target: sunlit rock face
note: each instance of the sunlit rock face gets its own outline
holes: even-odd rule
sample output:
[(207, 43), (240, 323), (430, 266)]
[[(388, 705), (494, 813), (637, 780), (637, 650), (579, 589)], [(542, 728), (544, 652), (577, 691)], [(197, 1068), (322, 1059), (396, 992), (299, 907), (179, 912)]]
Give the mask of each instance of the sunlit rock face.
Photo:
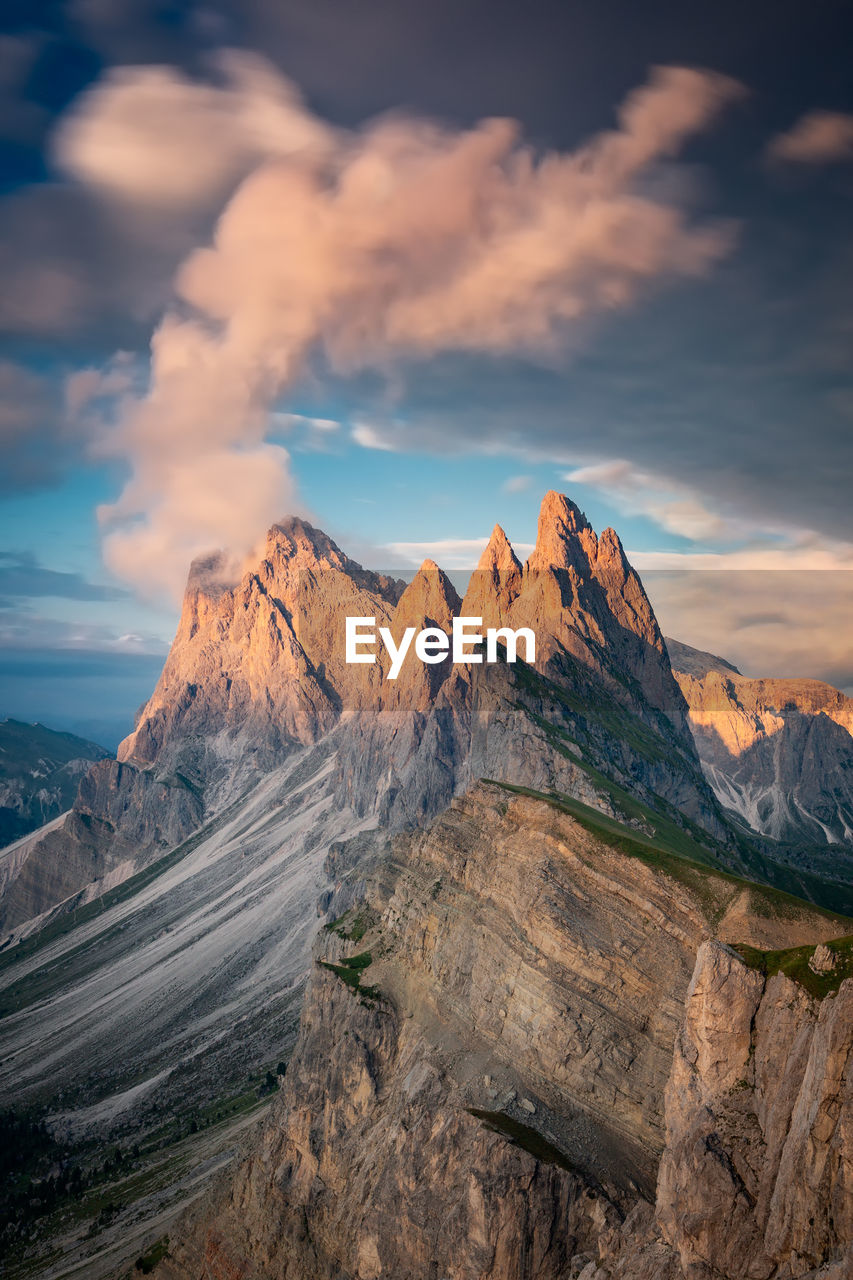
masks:
[(178, 630), (157, 687), (140, 714), (138, 727), (119, 747), (119, 758), (143, 765), (171, 758), (185, 763), (205, 781), (220, 756), (229, 773), (239, 766), (235, 744), (241, 749), (243, 767), (260, 767), (282, 757), (289, 748), (314, 741), (335, 724), (343, 706), (376, 697), (383, 674), (378, 668), (345, 663), (344, 620), (347, 615), (376, 617), (378, 625), (389, 624), (404, 584), (365, 571), (347, 558), (327, 536), (295, 517), (270, 529), (262, 556), (234, 586), (217, 581), (217, 558), (193, 564)]
[(216, 558), (193, 565), (178, 631), (157, 688), (142, 711), (136, 731), (119, 748), (119, 759), (147, 765), (171, 756), (204, 771), (217, 749), (227, 756), (226, 742), (239, 738), (254, 758), (280, 755), (290, 744), (314, 741), (352, 711), (430, 713), (445, 683), (482, 676), (475, 666), (454, 669), (450, 660), (427, 667), (410, 654), (398, 679), (388, 680), (389, 656), (380, 646), (375, 664), (348, 664), (345, 660), (345, 617), (374, 617), (376, 627), (387, 626), (397, 643), (406, 627), (449, 629), (454, 615), (482, 617), (484, 626), (531, 627), (537, 636), (537, 666), (544, 670), (554, 658), (565, 654), (583, 663), (631, 712), (654, 722), (661, 712), (687, 752), (692, 752), (683, 699), (673, 678), (660, 631), (640, 581), (627, 562), (618, 539), (610, 529), (599, 540), (580, 511), (562, 495), (549, 492), (542, 503), (536, 548), (523, 570), (502, 530), (497, 526), (462, 602), (439, 565), (426, 560), (409, 585), (366, 571), (345, 556), (325, 534), (294, 518), (271, 529), (263, 555), (234, 587), (218, 583)]
[(690, 724), (704, 771), (722, 804), (738, 813), (753, 829), (782, 842), (837, 846), (853, 857), (853, 700), (828, 684), (812, 679), (761, 679), (744, 677), (725, 661), (672, 640), (667, 642), (676, 676), (689, 707)]

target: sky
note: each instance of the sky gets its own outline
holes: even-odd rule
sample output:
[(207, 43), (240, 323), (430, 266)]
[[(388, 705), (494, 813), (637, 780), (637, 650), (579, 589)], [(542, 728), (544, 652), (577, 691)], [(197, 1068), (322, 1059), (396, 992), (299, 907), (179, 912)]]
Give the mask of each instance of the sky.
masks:
[(11, 3), (0, 19), (0, 712), (116, 743), (154, 683), (174, 630), (188, 564), (194, 555), (224, 545), (241, 564), (271, 521), (292, 510), (306, 515), (372, 568), (404, 568), (429, 555), (450, 570), (472, 565), (496, 520), (525, 554), (545, 489), (566, 491), (599, 529), (614, 526), (643, 577), (666, 634), (723, 654), (751, 675), (817, 675), (853, 692), (853, 360), (853, 85), (849, 73), (853, 12), (836, 1), (719, 4), (474, 0), (302, 0), (191, 4), (101, 0)]

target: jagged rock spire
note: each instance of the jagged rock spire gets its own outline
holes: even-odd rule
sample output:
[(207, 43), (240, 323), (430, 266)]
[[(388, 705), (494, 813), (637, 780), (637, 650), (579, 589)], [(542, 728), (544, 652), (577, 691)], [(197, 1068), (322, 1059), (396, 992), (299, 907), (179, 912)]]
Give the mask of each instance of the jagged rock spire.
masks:
[(461, 608), (463, 615), (482, 617), (484, 627), (504, 625), (507, 614), (520, 588), (522, 580), (522, 567), (502, 527), (496, 523), (489, 540), (471, 577)]
[(425, 559), (413, 579), (400, 598), (392, 619), (392, 631), (398, 627), (415, 625), (418, 629), (430, 624), (446, 630), (450, 630), (453, 616), (460, 611), (461, 601), (452, 583), (444, 571), (432, 559)]
[(587, 562), (594, 561), (597, 554), (598, 540), (584, 513), (565, 495), (550, 490), (544, 495), (539, 515), (536, 546), (528, 561), (528, 568), (533, 571), (552, 568), (568, 568), (577, 565), (580, 551)]

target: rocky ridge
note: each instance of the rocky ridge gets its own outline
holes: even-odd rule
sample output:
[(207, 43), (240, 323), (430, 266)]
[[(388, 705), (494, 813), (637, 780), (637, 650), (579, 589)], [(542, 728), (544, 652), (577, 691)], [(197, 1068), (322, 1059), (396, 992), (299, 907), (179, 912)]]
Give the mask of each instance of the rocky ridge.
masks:
[[(546, 496), (535, 554), (522, 566), (497, 527), (462, 602), (439, 567), (427, 561), (409, 586), (363, 571), (305, 521), (285, 521), (271, 531), (264, 554), (236, 586), (219, 582), (216, 558), (194, 566), (181, 626), (160, 683), (120, 756), (91, 770), (69, 817), (31, 841), (13, 867), (7, 899), (23, 919), (0, 961), (3, 1096), (52, 1107), (52, 1123), (89, 1135), (156, 1133), (165, 1113), (221, 1104), (251, 1072), (288, 1052), (319, 906), (332, 917), (318, 936), (300, 1037), (271, 1125), (238, 1177), (174, 1236), (173, 1275), (266, 1277), (507, 1276), (708, 1280), (702, 1234), (654, 1201), (668, 1150), (680, 1205), (693, 1196), (692, 1146), (679, 1154), (679, 1136), (704, 1123), (711, 1086), (687, 1084), (688, 1102), (667, 1095), (697, 948), (704, 941), (744, 946), (764, 991), (765, 952), (804, 946), (812, 971), (834, 966), (832, 942), (850, 923), (718, 869), (773, 873), (725, 819), (699, 768), (682, 697), (651, 607), (614, 534), (597, 535), (566, 497)], [(472, 613), (495, 625), (532, 626), (541, 640), (536, 666), (410, 667), (395, 684), (383, 665), (349, 668), (343, 661), (343, 617), (351, 611), (401, 631)], [(826, 1227), (819, 1264), (836, 1265), (840, 1242)], [(60, 908), (35, 916), (40, 874)], [(733, 1131), (725, 1155), (735, 1169), (748, 1134)], [(743, 1156), (755, 1169), (766, 1159), (760, 1142)], [(88, 866), (99, 878), (72, 889)], [(797, 1246), (797, 1268), (814, 1256)], [(51, 866), (70, 878), (50, 884)]]
[[(852, 1191), (847, 1184), (849, 1091), (845, 1068), (853, 1048), (850, 980), (820, 1003), (783, 974), (767, 980), (716, 937), (752, 944), (753, 952), (826, 939), (847, 923), (731, 878), (597, 832), (553, 802), (485, 783), (459, 800), (424, 833), (402, 836), (368, 868), (337, 859), (339, 903), (352, 876), (361, 880), (365, 897), (321, 933), (298, 1043), (271, 1117), (241, 1167), (183, 1220), (157, 1273), (169, 1280), (285, 1277), (289, 1280), (472, 1279), (703, 1280), (842, 1278)], [(812, 1191), (797, 1199), (803, 1158)]]

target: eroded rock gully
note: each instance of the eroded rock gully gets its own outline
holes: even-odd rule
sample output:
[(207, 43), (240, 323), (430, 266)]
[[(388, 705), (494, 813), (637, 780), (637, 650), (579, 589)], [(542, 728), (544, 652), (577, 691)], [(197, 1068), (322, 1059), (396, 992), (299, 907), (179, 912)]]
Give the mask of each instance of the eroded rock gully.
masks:
[(819, 1002), (781, 973), (768, 980), (720, 940), (777, 948), (830, 938), (842, 922), (685, 863), (682, 872), (609, 845), (549, 803), (481, 784), (424, 832), (396, 838), (388, 855), (346, 873), (363, 880), (364, 901), (321, 932), (298, 1044), (269, 1122), (239, 1167), (181, 1223), (157, 1275), (175, 1280), (379, 1280), (568, 1280), (841, 1280), (851, 1274), (853, 1133), (849, 1067), (853, 1030), (853, 981)]

